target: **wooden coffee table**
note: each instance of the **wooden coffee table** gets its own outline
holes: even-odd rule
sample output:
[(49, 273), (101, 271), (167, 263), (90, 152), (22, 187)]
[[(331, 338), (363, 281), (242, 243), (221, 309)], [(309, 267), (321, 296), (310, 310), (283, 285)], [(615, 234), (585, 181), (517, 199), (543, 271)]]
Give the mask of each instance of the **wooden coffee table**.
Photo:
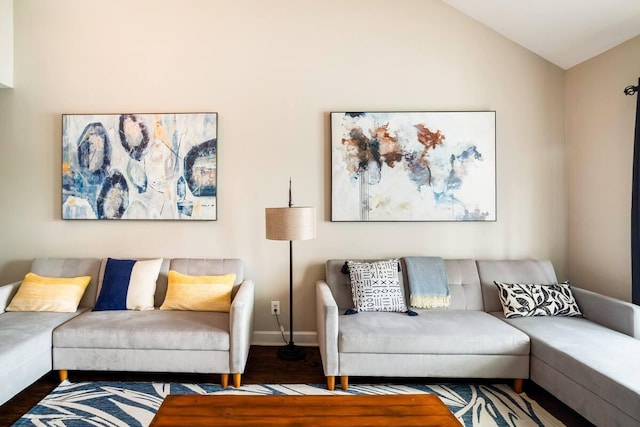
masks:
[(416, 426), (426, 427), (431, 426), (445, 427), (462, 425), (435, 394), (394, 395), (270, 395), (263, 396), (245, 395), (195, 395), (170, 395), (165, 398), (151, 424), (152, 427), (175, 426), (258, 426), (262, 427), (275, 426)]

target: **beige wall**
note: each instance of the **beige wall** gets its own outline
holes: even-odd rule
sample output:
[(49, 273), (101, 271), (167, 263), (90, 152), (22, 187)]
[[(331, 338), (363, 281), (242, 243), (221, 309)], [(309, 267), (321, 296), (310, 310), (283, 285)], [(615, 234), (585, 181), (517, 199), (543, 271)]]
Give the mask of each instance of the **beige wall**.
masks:
[(13, 87), (13, 0), (0, 0), (0, 88)]
[[(19, 0), (15, 5), (15, 89), (0, 91), (0, 186), (4, 208), (0, 210), (0, 277), (5, 281), (21, 278), (34, 256), (91, 256), (240, 257), (246, 261), (247, 276), (256, 280), (256, 331), (278, 331), (273, 317), (269, 315), (269, 300), (281, 300), (285, 322), (288, 317), (288, 244), (264, 239), (264, 207), (286, 205), (288, 177), (294, 178), (294, 202), (318, 208), (317, 240), (295, 243), (295, 330), (315, 333), (314, 282), (323, 276), (324, 261), (329, 258), (422, 255), (481, 258), (551, 258), (561, 279), (566, 277), (566, 203), (564, 153), (564, 71), (436, 0), (238, 0), (113, 0), (100, 2)], [(329, 111), (492, 110), (497, 111), (497, 223), (331, 223), (330, 213)], [(62, 113), (190, 112), (213, 111), (219, 112), (219, 206), (217, 222), (130, 222), (62, 221), (60, 196), (61, 120)]]
[(569, 278), (577, 285), (628, 301), (631, 297), (630, 220), (633, 146), (636, 98), (622, 94), (625, 86), (638, 84), (640, 74), (640, 36), (566, 71), (566, 135), (569, 208), (568, 258)]

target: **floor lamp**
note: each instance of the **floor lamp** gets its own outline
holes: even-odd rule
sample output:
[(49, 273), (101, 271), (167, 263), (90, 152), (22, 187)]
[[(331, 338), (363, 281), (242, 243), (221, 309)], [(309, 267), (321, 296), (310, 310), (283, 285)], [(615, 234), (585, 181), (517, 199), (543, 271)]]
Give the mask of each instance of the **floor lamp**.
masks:
[(285, 360), (299, 360), (305, 357), (304, 349), (294, 345), (293, 310), (293, 240), (309, 240), (315, 238), (315, 208), (311, 207), (294, 207), (292, 203), (291, 192), (291, 179), (289, 185), (289, 202), (288, 207), (278, 208), (266, 208), (265, 212), (266, 228), (266, 238), (270, 240), (278, 240), (289, 241), (289, 318), (290, 338), (288, 344), (282, 347), (278, 351), (278, 356)]

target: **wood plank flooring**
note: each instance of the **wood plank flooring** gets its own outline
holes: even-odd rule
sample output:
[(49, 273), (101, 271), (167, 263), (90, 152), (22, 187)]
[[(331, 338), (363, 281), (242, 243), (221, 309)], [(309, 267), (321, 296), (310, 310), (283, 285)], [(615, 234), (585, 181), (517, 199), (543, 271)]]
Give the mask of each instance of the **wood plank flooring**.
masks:
[[(318, 347), (306, 347), (306, 358), (299, 361), (285, 361), (277, 358), (277, 347), (251, 346), (246, 372), (242, 377), (242, 384), (306, 383), (327, 384), (323, 373)], [(74, 382), (81, 381), (145, 381), (168, 382), (219, 383), (220, 375), (112, 372), (82, 372), (69, 371), (69, 379)], [(9, 426), (49, 393), (59, 384), (57, 372), (50, 372), (28, 388), (0, 407), (0, 426)], [(525, 381), (524, 392), (569, 427), (586, 427), (592, 425), (583, 418), (531, 381)], [(349, 377), (350, 384), (382, 383), (417, 384), (449, 382), (454, 383), (467, 383), (468, 381), (456, 379), (447, 380), (416, 378), (403, 378)], [(512, 381), (498, 380), (481, 380), (473, 383), (503, 383), (512, 385)]]

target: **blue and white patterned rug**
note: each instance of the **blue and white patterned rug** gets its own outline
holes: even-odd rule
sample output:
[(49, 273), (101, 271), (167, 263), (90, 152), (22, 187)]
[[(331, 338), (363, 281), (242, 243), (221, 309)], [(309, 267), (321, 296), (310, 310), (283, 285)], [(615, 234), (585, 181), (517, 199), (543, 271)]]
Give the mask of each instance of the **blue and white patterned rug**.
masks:
[(165, 397), (170, 394), (229, 394), (262, 395), (281, 394), (292, 395), (353, 394), (411, 394), (436, 393), (465, 426), (512, 426), (516, 427), (541, 426), (560, 426), (564, 425), (525, 394), (517, 395), (508, 385), (480, 385), (458, 384), (422, 385), (350, 385), (347, 392), (339, 390), (329, 392), (325, 385), (298, 384), (245, 385), (238, 389), (232, 388), (222, 389), (219, 385), (211, 384), (109, 382), (95, 382), (73, 383), (65, 381), (13, 425), (17, 427), (27, 426), (56, 427), (88, 426), (117, 427), (148, 426)]

